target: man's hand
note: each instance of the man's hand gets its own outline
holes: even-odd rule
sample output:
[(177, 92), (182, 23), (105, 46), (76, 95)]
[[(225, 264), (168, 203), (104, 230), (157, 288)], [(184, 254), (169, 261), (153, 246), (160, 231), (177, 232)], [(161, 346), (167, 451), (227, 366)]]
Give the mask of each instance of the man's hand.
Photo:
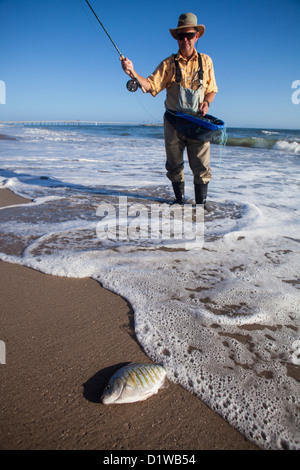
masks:
[(150, 91), (150, 85), (147, 79), (141, 76), (135, 72), (132, 61), (127, 58), (123, 57), (125, 56), (120, 56), (121, 64), (123, 69), (126, 74), (133, 78), (137, 79), (141, 86), (143, 93)]
[(134, 76), (134, 69), (132, 61), (127, 58), (126, 58), (123, 56), (120, 57), (122, 67), (125, 73), (130, 76)]
[(200, 115), (205, 116), (208, 112), (209, 107), (213, 100), (214, 100), (216, 94), (215, 92), (211, 92), (205, 94), (203, 102), (200, 104), (199, 109), (199, 114), (202, 114)]
[(209, 106), (206, 100), (202, 102), (199, 107), (199, 114), (202, 114), (200, 115), (205, 116), (207, 113), (209, 109)]

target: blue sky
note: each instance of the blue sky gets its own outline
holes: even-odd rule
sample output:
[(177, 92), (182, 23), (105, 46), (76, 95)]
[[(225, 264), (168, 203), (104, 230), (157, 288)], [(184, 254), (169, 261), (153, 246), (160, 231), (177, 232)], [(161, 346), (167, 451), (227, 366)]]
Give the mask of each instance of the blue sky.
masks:
[[(191, 11), (197, 15), (199, 23), (205, 24), (207, 33), (198, 41), (198, 50), (212, 56), (219, 91), (209, 113), (224, 120), (229, 127), (300, 128), (300, 105), (292, 104), (292, 82), (300, 79), (300, 34), (299, 30), (300, 0), (214, 0), (210, 2), (167, 0), (153, 0), (144, 7), (141, 1), (111, 0), (107, 2), (99, 0), (90, 0), (91, 4), (121, 52), (133, 61), (136, 69), (141, 75), (148, 76), (164, 58), (177, 51), (177, 42), (170, 36), (169, 29), (177, 26), (178, 17), (181, 13)], [(164, 109), (165, 91), (154, 98), (141, 92), (129, 93), (126, 88), (127, 77), (121, 69), (118, 54), (83, 0), (0, 0), (0, 79), (6, 84), (6, 104), (0, 104), (0, 120), (90, 120), (128, 122), (161, 122)]]

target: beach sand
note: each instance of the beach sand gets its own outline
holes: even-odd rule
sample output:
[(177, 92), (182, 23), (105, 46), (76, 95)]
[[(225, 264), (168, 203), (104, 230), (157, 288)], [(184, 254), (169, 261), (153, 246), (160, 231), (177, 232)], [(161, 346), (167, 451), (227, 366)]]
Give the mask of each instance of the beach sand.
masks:
[[(136, 340), (134, 332), (134, 315), (131, 307), (124, 299), (101, 287), (99, 283), (91, 279), (73, 279), (50, 276), (19, 265), (0, 262), (1, 318), (0, 340), (6, 344), (6, 364), (0, 364), (1, 377), (0, 390), (1, 401), (0, 414), (0, 448), (15, 450), (23, 449), (42, 450), (66, 449), (71, 450), (216, 450), (253, 450), (258, 448), (192, 394), (173, 383), (146, 401), (129, 404), (104, 406), (99, 399), (109, 377), (121, 364), (129, 362), (151, 362)], [(6, 189), (0, 189), (0, 206), (28, 202)]]

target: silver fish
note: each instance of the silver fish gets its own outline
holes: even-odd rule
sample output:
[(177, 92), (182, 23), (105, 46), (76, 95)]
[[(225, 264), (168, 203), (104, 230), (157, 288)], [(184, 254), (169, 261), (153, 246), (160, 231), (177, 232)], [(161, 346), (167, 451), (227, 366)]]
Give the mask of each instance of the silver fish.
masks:
[(166, 370), (161, 365), (152, 364), (130, 363), (117, 371), (110, 379), (105, 389), (101, 398), (103, 404), (107, 405), (110, 404), (130, 403), (145, 400), (152, 395), (158, 392), (159, 389), (167, 386)]

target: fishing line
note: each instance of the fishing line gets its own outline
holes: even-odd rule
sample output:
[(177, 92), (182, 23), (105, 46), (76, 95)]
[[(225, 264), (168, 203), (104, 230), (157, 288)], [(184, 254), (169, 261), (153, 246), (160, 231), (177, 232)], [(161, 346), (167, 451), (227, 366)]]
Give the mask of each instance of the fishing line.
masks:
[[(222, 176), (222, 172), (221, 171), (223, 166), (224, 158), (226, 154), (226, 147), (228, 136), (226, 126), (225, 126), (222, 132), (218, 142), (217, 144), (218, 146), (218, 161), (216, 166), (217, 172), (218, 177), (219, 176), (220, 180), (224, 180), (224, 176)], [(198, 54), (198, 47), (199, 41), (197, 41), (195, 45), (195, 48)], [(222, 188), (225, 188), (224, 184)]]
[[(219, 159), (217, 168), (217, 172), (219, 176), (220, 180), (224, 181), (224, 173), (223, 176), (221, 171), (223, 166), (223, 164), (224, 158), (226, 154), (226, 145), (228, 137), (226, 126), (220, 138), (218, 146), (219, 148)], [(227, 181), (225, 181), (225, 186), (223, 183), (223, 188), (224, 190), (227, 184)]]
[[(88, 0), (85, 0), (87, 4), (96, 18), (102, 28), (113, 45), (122, 60), (126, 57), (122, 54), (117, 46), (111, 37), (101, 21), (94, 10), (90, 4)], [(137, 91), (138, 88), (141, 88), (144, 93), (145, 91), (144, 89), (133, 72), (131, 72), (130, 75), (132, 78), (126, 84), (128, 91), (133, 92)]]
[(91, 10), (101, 26), (106, 34), (117, 51), (121, 58), (123, 55), (118, 48), (107, 31), (97, 15), (88, 1), (89, 0), (85, 0), (87, 4)]
[(143, 104), (141, 100), (140, 101), (139, 97), (137, 93), (135, 96), (140, 105), (143, 109), (149, 116), (153, 120), (153, 124), (161, 123), (159, 119), (155, 118), (146, 108)]
[[(227, 131), (226, 127), (225, 127), (222, 132), (218, 142), (217, 141), (218, 149), (218, 161), (216, 165), (217, 173), (218, 174), (220, 179), (224, 179), (221, 172), (225, 155), (226, 153), (226, 145), (228, 137)], [(198, 47), (199, 41), (197, 41), (195, 45), (195, 48), (198, 54)]]
[[(91, 26), (99, 38), (101, 38), (102, 41), (104, 36), (100, 35), (98, 27), (97, 29), (96, 29), (94, 24), (91, 19), (90, 16), (87, 11), (87, 5), (83, 2), (85, 2), (85, 0), (81, 0), (81, 5), (86, 17), (88, 20)], [(106, 47), (111, 51), (115, 52), (115, 49), (112, 47), (110, 42), (104, 41)]]

